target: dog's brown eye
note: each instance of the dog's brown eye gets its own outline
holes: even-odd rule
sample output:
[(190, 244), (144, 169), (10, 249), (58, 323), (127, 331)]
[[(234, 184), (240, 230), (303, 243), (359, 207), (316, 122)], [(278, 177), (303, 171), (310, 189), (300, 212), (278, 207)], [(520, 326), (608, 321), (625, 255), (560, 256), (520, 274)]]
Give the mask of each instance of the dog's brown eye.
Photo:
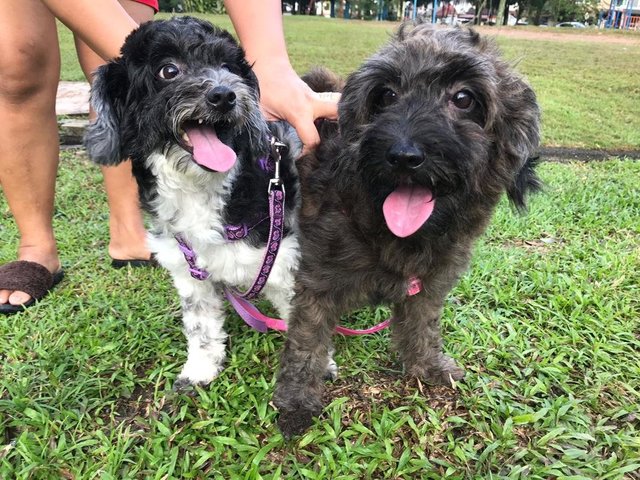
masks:
[(461, 90), (454, 94), (451, 101), (456, 107), (463, 110), (467, 110), (473, 105), (474, 99), (470, 92), (465, 90)]
[(396, 101), (397, 95), (393, 90), (389, 89), (385, 89), (381, 92), (380, 99), (380, 104), (383, 106), (387, 106), (392, 104)]
[(220, 68), (229, 72), (233, 74), (240, 75), (240, 70), (237, 65), (235, 65), (227, 63), (222, 63), (224, 64), (221, 64)]
[(176, 77), (180, 74), (180, 69), (176, 65), (172, 64), (167, 64), (160, 69), (158, 73), (159, 77), (168, 80), (172, 79)]

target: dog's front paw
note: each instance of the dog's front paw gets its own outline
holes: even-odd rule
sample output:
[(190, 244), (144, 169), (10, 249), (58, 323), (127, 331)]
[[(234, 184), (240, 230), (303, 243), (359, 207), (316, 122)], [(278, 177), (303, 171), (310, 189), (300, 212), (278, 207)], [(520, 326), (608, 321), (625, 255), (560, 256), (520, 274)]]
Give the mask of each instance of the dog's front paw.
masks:
[(200, 366), (194, 368), (193, 363), (187, 362), (175, 382), (173, 388), (174, 390), (182, 393), (186, 393), (191, 390), (196, 386), (207, 386), (222, 370), (224, 366), (212, 366), (208, 368), (203, 368)]
[(286, 385), (281, 382), (276, 386), (273, 398), (273, 403), (278, 410), (279, 414), (277, 422), (279, 428), (286, 439), (289, 439), (304, 432), (308, 428), (313, 424), (313, 417), (319, 416), (323, 409), (322, 396), (318, 391), (313, 391), (309, 390), (308, 386), (298, 384), (292, 385)]
[(280, 410), (277, 422), (279, 428), (285, 438), (290, 439), (305, 432), (313, 423), (313, 419), (318, 413), (304, 408), (300, 408), (295, 410)]
[(440, 354), (436, 361), (426, 365), (408, 365), (406, 369), (408, 375), (419, 378), (429, 384), (436, 385), (453, 386), (453, 381), (458, 381), (463, 379), (465, 373), (463, 369), (457, 365), (453, 359), (445, 355)]
[(184, 377), (178, 377), (174, 383), (173, 388), (174, 391), (179, 393), (184, 394), (191, 396), (195, 393), (195, 388), (196, 384), (192, 383), (191, 379)]
[(179, 393), (190, 395), (195, 394), (195, 386), (205, 387), (211, 383), (211, 380), (207, 381), (195, 381), (187, 377), (179, 376), (176, 380), (173, 386), (173, 390)]
[(337, 380), (339, 375), (339, 368), (337, 364), (334, 359), (330, 355), (328, 362), (326, 370), (323, 379), (327, 381), (333, 382)]

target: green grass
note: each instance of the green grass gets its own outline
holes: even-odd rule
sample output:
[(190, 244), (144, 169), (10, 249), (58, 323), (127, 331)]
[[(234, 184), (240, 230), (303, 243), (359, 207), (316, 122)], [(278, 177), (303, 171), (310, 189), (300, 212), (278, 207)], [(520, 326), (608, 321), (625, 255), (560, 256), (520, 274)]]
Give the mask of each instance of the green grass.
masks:
[[(542, 164), (540, 171), (547, 185), (544, 193), (533, 198), (528, 216), (518, 217), (503, 202), (486, 236), (478, 243), (472, 267), (451, 294), (443, 316), (446, 351), (468, 370), (465, 380), (454, 389), (432, 388), (402, 377), (396, 356), (389, 348), (387, 332), (359, 338), (336, 338), (341, 379), (327, 387), (327, 407), (321, 421), (302, 437), (287, 443), (275, 427), (276, 411), (269, 405), (283, 336), (277, 333), (260, 334), (249, 329), (230, 311), (227, 324), (230, 334), (227, 369), (210, 386), (190, 396), (177, 395), (170, 389), (186, 356), (177, 297), (164, 270), (111, 270), (106, 255), (107, 210), (98, 170), (87, 162), (81, 151), (63, 152), (55, 221), (67, 277), (48, 298), (22, 315), (0, 318), (0, 478), (41, 479), (237, 478), (398, 479), (433, 478), (640, 479), (640, 195), (637, 188), (640, 163), (616, 159), (597, 163)], [(0, 234), (3, 239), (17, 238), (5, 203), (0, 203)], [(371, 324), (387, 314), (385, 308), (361, 312), (352, 323)], [(13, 241), (0, 244), (0, 263), (13, 259)]]
[[(638, 79), (637, 68), (640, 63), (640, 34), (625, 32), (605, 32), (589, 30), (580, 33), (608, 39), (627, 39), (631, 44), (583, 42), (574, 31), (559, 30), (559, 40), (537, 40), (514, 38), (502, 35), (498, 30), (484, 29), (495, 36), (507, 59), (517, 63), (519, 69), (528, 79), (537, 93), (543, 112), (543, 145), (579, 148), (640, 150), (640, 83)], [(341, 75), (348, 75), (367, 57), (386, 41), (398, 24), (387, 22), (367, 22), (313, 17), (287, 16), (285, 20), (285, 30), (288, 48), (293, 65), (300, 74), (315, 65), (325, 65)], [(78, 69), (70, 34), (61, 28), (63, 66), (62, 79), (83, 80), (82, 72)], [(223, 27), (232, 29), (228, 17), (210, 15), (205, 17)], [(549, 29), (532, 28), (528, 31), (544, 33)]]
[[(321, 421), (300, 438), (285, 442), (275, 426), (276, 413), (270, 403), (283, 335), (276, 333), (260, 334), (247, 328), (233, 312), (228, 312), (228, 363), (221, 376), (192, 396), (174, 394), (171, 388), (186, 356), (177, 296), (166, 273), (159, 269), (111, 270), (107, 257), (108, 213), (98, 168), (89, 164), (81, 150), (63, 151), (56, 201), (55, 226), (67, 277), (47, 298), (21, 315), (0, 318), (0, 479), (190, 479), (442, 479), (640, 479), (640, 281), (640, 163), (622, 159), (588, 163), (543, 163), (539, 169), (547, 189), (532, 199), (529, 214), (520, 218), (502, 203), (486, 235), (479, 241), (471, 268), (451, 294), (442, 317), (446, 351), (467, 369), (466, 379), (454, 388), (431, 388), (403, 377), (395, 354), (389, 349), (388, 332), (359, 338), (335, 338), (342, 378), (327, 387), (327, 407)], [(541, 96), (547, 125), (555, 102), (569, 110), (594, 101), (596, 91), (587, 101), (576, 94), (582, 80), (611, 85), (612, 94), (602, 101), (626, 110), (632, 126), (629, 143), (602, 134), (602, 146), (638, 147), (638, 116), (629, 114), (634, 97), (613, 87), (638, 88), (629, 70), (617, 80), (611, 71), (624, 72), (624, 59), (637, 61), (638, 51), (616, 52), (620, 47), (603, 46), (592, 54), (599, 67), (585, 65), (582, 77), (573, 66), (559, 71), (558, 45), (499, 39), (507, 55), (520, 63)], [(291, 18), (285, 19), (294, 65), (302, 72), (312, 63), (325, 63), (345, 75), (386, 37), (390, 25)], [(597, 120), (581, 118), (589, 109), (577, 111), (568, 123), (559, 118), (545, 138), (586, 139)], [(17, 233), (4, 198), (0, 197), (0, 264), (13, 259)], [(388, 315), (384, 307), (355, 313), (348, 323), (369, 325)], [(570, 55), (584, 56), (584, 44), (563, 43)], [(570, 96), (561, 90), (574, 82)]]

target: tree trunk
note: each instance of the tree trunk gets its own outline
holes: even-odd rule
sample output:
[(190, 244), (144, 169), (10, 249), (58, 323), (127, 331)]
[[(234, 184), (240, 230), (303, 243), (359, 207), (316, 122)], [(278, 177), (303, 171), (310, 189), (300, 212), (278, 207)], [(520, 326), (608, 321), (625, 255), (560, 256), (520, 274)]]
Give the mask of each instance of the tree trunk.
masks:
[(496, 14), (496, 25), (499, 26), (504, 25), (506, 24), (505, 17), (506, 19), (505, 10), (507, 10), (506, 14), (508, 14), (508, 10), (506, 6), (506, 0), (499, 0), (498, 10)]
[(474, 20), (474, 24), (477, 25), (481, 25), (482, 21), (482, 12), (484, 8), (485, 4), (485, 0), (481, 0), (475, 3), (476, 11)]

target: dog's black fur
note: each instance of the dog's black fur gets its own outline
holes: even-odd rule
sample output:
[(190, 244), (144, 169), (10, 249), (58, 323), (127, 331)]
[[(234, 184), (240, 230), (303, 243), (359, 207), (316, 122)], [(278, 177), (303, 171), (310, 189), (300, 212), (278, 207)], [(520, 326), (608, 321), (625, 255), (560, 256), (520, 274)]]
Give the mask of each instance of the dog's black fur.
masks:
[[(300, 217), (302, 258), (296, 281), (296, 293), (274, 399), (279, 411), (279, 424), (286, 437), (303, 431), (322, 408), (323, 377), (332, 334), (341, 315), (362, 305), (382, 300), (393, 305), (392, 339), (408, 374), (434, 384), (451, 384), (452, 379), (461, 379), (464, 371), (442, 352), (440, 318), (446, 296), (468, 265), (474, 242), (485, 229), (502, 194), (506, 192), (517, 208), (524, 209), (526, 193), (539, 188), (532, 158), (539, 144), (539, 110), (533, 90), (501, 59), (495, 45), (472, 30), (459, 28), (438, 28), (420, 23), (403, 25), (391, 41), (348, 78), (340, 101), (338, 126), (324, 125), (320, 147), (300, 162), (303, 204)], [(419, 185), (430, 189), (436, 201), (433, 213), (416, 232), (401, 239), (390, 231), (382, 214), (384, 199), (400, 185)], [(423, 282), (423, 291), (411, 297), (406, 294), (408, 278), (417, 277)], [(309, 83), (317, 87), (323, 83), (323, 74), (310, 77)], [(329, 83), (322, 89), (333, 90)]]
[[(257, 78), (245, 59), (244, 52), (229, 32), (205, 21), (187, 16), (144, 23), (127, 38), (119, 58), (97, 69), (91, 99), (97, 113), (97, 122), (89, 127), (85, 143), (91, 158), (101, 165), (115, 165), (130, 157), (133, 173), (139, 185), (142, 206), (157, 217), (157, 176), (151, 171), (146, 159), (154, 152), (168, 152), (172, 146), (179, 145), (185, 147), (178, 168), (185, 168), (191, 163), (189, 147), (184, 145), (181, 135), (184, 124), (202, 119), (216, 126), (220, 139), (235, 150), (242, 164), (226, 202), (223, 219), (227, 224), (256, 223), (268, 210), (268, 197), (265, 193), (272, 173), (259, 168), (257, 159), (270, 155), (268, 139), (270, 133), (290, 144), (298, 143), (291, 128), (280, 123), (267, 124), (255, 111), (239, 101), (235, 111), (220, 113), (206, 100), (207, 92), (226, 81), (218, 79), (220, 70), (226, 70), (239, 78), (251, 99), (257, 105), (260, 91)], [(287, 193), (289, 218), (295, 208), (298, 184), (293, 156), (285, 150), (280, 172)], [(262, 221), (251, 233), (248, 240), (254, 245), (265, 244), (270, 224)], [(168, 81), (159, 76), (160, 68), (175, 63), (181, 70), (177, 77)]]

